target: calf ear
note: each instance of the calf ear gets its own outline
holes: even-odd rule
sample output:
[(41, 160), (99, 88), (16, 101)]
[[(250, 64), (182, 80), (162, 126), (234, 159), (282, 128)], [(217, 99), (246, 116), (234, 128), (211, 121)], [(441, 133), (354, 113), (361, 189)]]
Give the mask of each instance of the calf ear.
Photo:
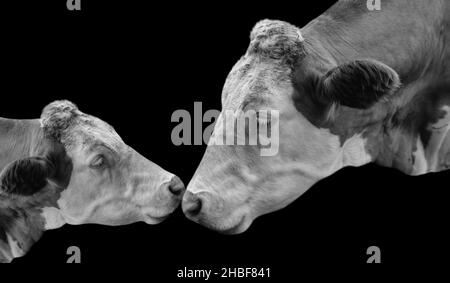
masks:
[(49, 178), (55, 173), (55, 169), (51, 162), (48, 159), (39, 157), (30, 157), (32, 158), (21, 159), (14, 162), (5, 167), (3, 171), (0, 174), (0, 189), (4, 192), (12, 194), (23, 195), (29, 196), (35, 194), (47, 185), (47, 178)]
[(390, 67), (380, 62), (373, 60), (358, 60), (335, 67), (329, 71), (322, 79), (320, 83), (320, 90), (322, 97), (326, 100), (346, 106), (361, 109), (366, 109), (372, 106), (382, 98), (386, 98), (396, 91), (400, 85), (400, 80), (398, 74)]

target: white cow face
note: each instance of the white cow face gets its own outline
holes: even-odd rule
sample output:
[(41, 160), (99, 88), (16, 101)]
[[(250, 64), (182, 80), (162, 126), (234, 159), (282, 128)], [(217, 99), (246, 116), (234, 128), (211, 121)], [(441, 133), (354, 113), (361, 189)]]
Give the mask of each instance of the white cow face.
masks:
[[(355, 122), (351, 127), (352, 133), (340, 130), (350, 123), (340, 122), (338, 117), (344, 117), (348, 122), (353, 114), (357, 120), (362, 113), (371, 112), (372, 105), (377, 104), (378, 98), (391, 92), (398, 86), (398, 78), (394, 71), (385, 65), (374, 61), (357, 61), (334, 68), (321, 77), (313, 70), (309, 71), (310, 65), (302, 47), (301, 36), (296, 28), (281, 22), (263, 21), (257, 25), (252, 33), (250, 47), (247, 53), (234, 67), (227, 79), (222, 96), (222, 113), (216, 124), (214, 133), (200, 165), (188, 186), (183, 202), (183, 209), (188, 218), (212, 229), (227, 233), (239, 233), (245, 231), (256, 217), (283, 208), (301, 195), (317, 181), (330, 175), (344, 166), (351, 165), (357, 166), (370, 162), (372, 158), (366, 149), (365, 140), (360, 130), (367, 121)], [(265, 109), (276, 110), (279, 114), (279, 120), (270, 122), (279, 124), (279, 138), (278, 153), (273, 156), (261, 156), (261, 145), (212, 145), (217, 138), (230, 132), (222, 133), (223, 129), (222, 122), (225, 110), (258, 111)], [(353, 97), (343, 85), (354, 85), (348, 89), (366, 95), (363, 100)]]
[[(94, 223), (110, 225), (121, 225), (141, 221), (151, 224), (159, 223), (179, 206), (184, 191), (184, 187), (180, 179), (142, 156), (125, 144), (111, 126), (97, 118), (80, 112), (72, 103), (62, 101), (53, 103), (45, 108), (42, 117), (42, 124), (46, 136), (57, 141), (63, 145), (66, 157), (61, 158), (61, 154), (53, 159), (58, 164), (57, 168), (70, 167), (70, 176), (56, 203), (56, 207), (48, 207), (43, 210), (47, 229), (55, 228), (66, 222), (72, 224)], [(61, 166), (65, 163), (71, 165)]]

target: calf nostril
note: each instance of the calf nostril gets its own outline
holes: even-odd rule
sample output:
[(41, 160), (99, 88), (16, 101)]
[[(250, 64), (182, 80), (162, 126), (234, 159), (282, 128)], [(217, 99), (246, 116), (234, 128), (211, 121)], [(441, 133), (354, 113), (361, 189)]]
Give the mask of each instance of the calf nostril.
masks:
[(174, 176), (171, 181), (168, 187), (169, 190), (172, 194), (177, 196), (182, 194), (185, 190), (185, 187), (181, 179), (176, 176)]
[(188, 198), (183, 203), (183, 208), (184, 212), (187, 216), (194, 217), (200, 214), (201, 209), (202, 211), (202, 206), (203, 204), (201, 198), (198, 197), (193, 194), (190, 194)]

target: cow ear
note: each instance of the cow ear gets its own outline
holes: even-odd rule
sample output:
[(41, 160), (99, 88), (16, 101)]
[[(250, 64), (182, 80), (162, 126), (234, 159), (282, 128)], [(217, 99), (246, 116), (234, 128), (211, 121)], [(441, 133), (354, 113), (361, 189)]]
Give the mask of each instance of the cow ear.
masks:
[(320, 86), (321, 95), (323, 99), (346, 106), (359, 109), (365, 109), (369, 108), (383, 98), (387, 98), (399, 88), (400, 84), (400, 80), (398, 74), (390, 67), (380, 62), (373, 60), (357, 60), (336, 67), (331, 70), (321, 79)]
[(45, 107), (42, 113), (41, 117), (41, 121), (44, 132), (47, 136), (51, 137), (58, 141), (60, 141), (62, 135), (70, 126), (73, 122), (76, 117), (81, 114), (76, 105), (68, 101), (64, 100), (62, 101), (56, 101), (52, 103)]
[(49, 159), (38, 157), (32, 157), (30, 158), (21, 159), (11, 163), (4, 168), (0, 174), (0, 190), (7, 193), (12, 194), (29, 196), (35, 194), (47, 185), (47, 178), (51, 178), (55, 171), (55, 167)]

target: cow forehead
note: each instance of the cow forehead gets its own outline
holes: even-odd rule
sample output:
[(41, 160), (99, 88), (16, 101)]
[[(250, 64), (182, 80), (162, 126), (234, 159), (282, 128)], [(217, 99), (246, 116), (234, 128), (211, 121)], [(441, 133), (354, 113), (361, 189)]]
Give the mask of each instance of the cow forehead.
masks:
[(243, 56), (235, 65), (228, 76), (223, 89), (222, 98), (223, 105), (231, 106), (230, 103), (236, 106), (241, 105), (243, 109), (248, 105), (263, 105), (275, 96), (292, 89), (291, 70), (285, 66), (266, 61), (262, 61), (252, 56)]
[(70, 130), (68, 139), (70, 144), (81, 143), (82, 148), (90, 148), (94, 146), (103, 145), (117, 152), (121, 151), (125, 145), (121, 138), (114, 129), (114, 128), (105, 122), (95, 117), (85, 114), (80, 116), (73, 127)]
[(297, 62), (305, 57), (306, 53), (303, 46), (303, 39), (298, 28), (288, 23), (282, 21), (264, 20), (256, 24), (251, 33), (250, 38), (250, 44), (246, 54), (235, 64), (226, 81), (223, 92), (222, 98), (224, 103), (227, 97), (231, 94), (233, 103), (241, 103), (245, 100), (243, 104), (250, 104), (254, 102), (263, 102), (273, 94), (277, 94), (289, 88), (291, 84), (291, 74)]
[(284, 64), (292, 65), (305, 56), (305, 50), (303, 44), (304, 40), (298, 28), (288, 23), (282, 21), (264, 20), (256, 24), (251, 33), (250, 38), (251, 42), (247, 54), (258, 54), (260, 57), (269, 59), (282, 60)]

